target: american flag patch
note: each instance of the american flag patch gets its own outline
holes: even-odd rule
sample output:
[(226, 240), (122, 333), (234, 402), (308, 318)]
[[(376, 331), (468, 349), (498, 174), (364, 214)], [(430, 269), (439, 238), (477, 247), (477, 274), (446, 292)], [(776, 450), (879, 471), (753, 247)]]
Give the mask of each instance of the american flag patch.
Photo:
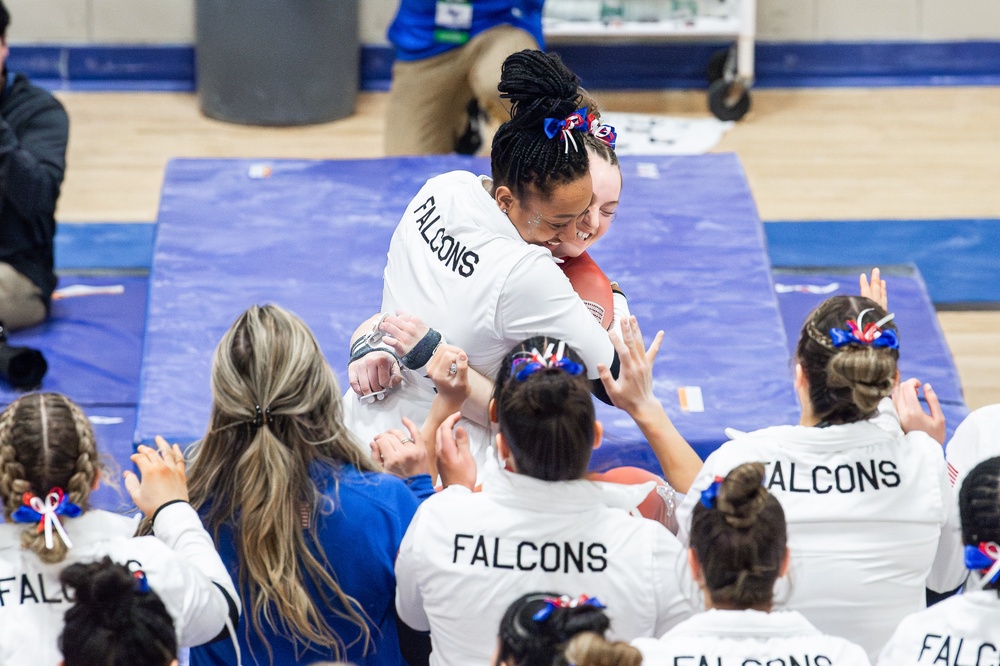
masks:
[(597, 303), (587, 300), (583, 301), (591, 313), (597, 320), (598, 322), (602, 322), (604, 318), (605, 312), (605, 308)]
[(958, 471), (949, 461), (947, 467), (948, 474), (951, 485), (953, 486), (957, 483)]

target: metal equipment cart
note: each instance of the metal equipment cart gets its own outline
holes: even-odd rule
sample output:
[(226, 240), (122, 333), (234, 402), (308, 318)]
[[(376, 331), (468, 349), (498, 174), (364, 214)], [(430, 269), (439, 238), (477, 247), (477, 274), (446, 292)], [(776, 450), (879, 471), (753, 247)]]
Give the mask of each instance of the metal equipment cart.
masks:
[(756, 0), (546, 0), (543, 27), (548, 42), (628, 40), (626, 41), (697, 40), (735, 38), (734, 45), (713, 55), (708, 65), (706, 74), (709, 82), (708, 105), (712, 113), (721, 120), (740, 120), (750, 109), (750, 90), (754, 81), (754, 55), (756, 12)]

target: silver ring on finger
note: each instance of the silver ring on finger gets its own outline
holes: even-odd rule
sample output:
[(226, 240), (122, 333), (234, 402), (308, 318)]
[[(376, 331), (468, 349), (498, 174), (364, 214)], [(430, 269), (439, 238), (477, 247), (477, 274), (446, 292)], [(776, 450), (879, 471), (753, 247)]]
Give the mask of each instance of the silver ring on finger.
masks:
[(411, 443), (415, 441), (410, 437), (406, 437), (400, 440), (400, 444), (402, 444)]
[(457, 363), (453, 362), (450, 366), (449, 370), (449, 374), (453, 375), (457, 375), (458, 369)]

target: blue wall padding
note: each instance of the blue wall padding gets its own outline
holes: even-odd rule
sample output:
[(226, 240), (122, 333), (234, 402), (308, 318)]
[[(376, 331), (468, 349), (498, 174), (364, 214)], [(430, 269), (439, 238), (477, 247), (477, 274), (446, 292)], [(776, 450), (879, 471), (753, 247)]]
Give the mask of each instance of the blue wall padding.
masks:
[[(961, 382), (920, 273), (913, 267), (887, 267), (883, 274), (888, 283), (889, 309), (894, 315), (900, 338), (900, 353), (899, 368), (902, 380), (914, 377), (932, 385), (941, 402), (947, 425), (949, 439), (954, 429), (969, 412), (962, 393)], [(802, 288), (778, 295), (790, 351), (793, 356), (802, 326), (810, 312), (828, 297), (835, 295), (857, 295), (859, 272), (850, 272), (843, 269), (803, 270), (780, 269), (775, 271), (774, 281), (779, 285)], [(830, 293), (810, 293), (809, 287), (819, 288)]]
[[(388, 240), (405, 205), (428, 177), (454, 168), (489, 169), (485, 161), (450, 156), (329, 162), (274, 161), (271, 178), (251, 179), (248, 160), (175, 160), (167, 167), (151, 279), (149, 312), (136, 440), (149, 441), (158, 433), (177, 441), (191, 441), (204, 434), (210, 405), (209, 371), (213, 348), (237, 316), (252, 303), (277, 302), (298, 313), (312, 327), (344, 386), (348, 340), (356, 325), (378, 309)], [(705, 454), (724, 440), (723, 427), (750, 429), (792, 421), (798, 415), (789, 375), (789, 358), (756, 209), (739, 162), (733, 154), (690, 157), (625, 158), (623, 203), (615, 227), (593, 252), (607, 274), (621, 283), (649, 338), (660, 327), (668, 333), (656, 370), (655, 389), (680, 430)], [(600, 409), (609, 434), (595, 465), (602, 467), (613, 450), (625, 455), (642, 455), (642, 435), (620, 411)], [(694, 415), (680, 412), (676, 388), (688, 385), (701, 386), (707, 410)]]
[(776, 266), (816, 267), (839, 266), (872, 266), (906, 263), (916, 264), (928, 285), (931, 300), (936, 303), (1000, 302), (1000, 262), (997, 257), (1000, 246), (1000, 220), (992, 219), (884, 221), (777, 222), (764, 224), (772, 262)]
[[(147, 292), (147, 278), (130, 276), (90, 277), (63, 275), (59, 281), (59, 288), (75, 285), (107, 286), (124, 285), (124, 293), (111, 295), (91, 295), (52, 301), (51, 317), (41, 325), (9, 334), (9, 344), (41, 349), (50, 367), (40, 390), (62, 392), (82, 406), (135, 406), (138, 399), (138, 378), (144, 327)], [(8, 404), (21, 394), (0, 380), (0, 404)]]

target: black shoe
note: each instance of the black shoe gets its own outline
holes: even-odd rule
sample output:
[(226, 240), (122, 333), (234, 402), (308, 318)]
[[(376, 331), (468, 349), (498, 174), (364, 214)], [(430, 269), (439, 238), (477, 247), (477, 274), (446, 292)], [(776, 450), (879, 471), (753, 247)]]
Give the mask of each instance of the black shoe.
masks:
[(468, 121), (468, 125), (465, 131), (457, 140), (455, 146), (455, 152), (465, 155), (476, 155), (482, 146), (483, 140), (480, 131), (482, 120), (482, 114), (480, 110), (476, 99), (474, 97), (467, 106)]

